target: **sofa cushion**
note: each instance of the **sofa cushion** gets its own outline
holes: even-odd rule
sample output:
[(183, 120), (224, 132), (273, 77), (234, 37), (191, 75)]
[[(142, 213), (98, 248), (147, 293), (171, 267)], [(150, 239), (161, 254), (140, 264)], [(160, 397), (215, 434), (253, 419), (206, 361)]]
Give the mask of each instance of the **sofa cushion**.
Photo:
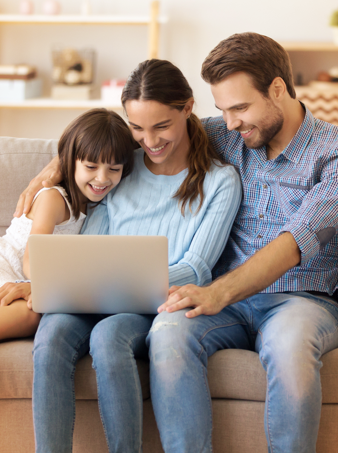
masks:
[(20, 194), (25, 189), (32, 178), (36, 176), (39, 171), (57, 154), (57, 140), (31, 139), (26, 139), (6, 137), (0, 137), (0, 191), (1, 195), (0, 202), (0, 235), (4, 235), (6, 229), (10, 224)]
[[(15, 398), (32, 398), (33, 369), (33, 361), (32, 356), (33, 340), (29, 338), (0, 342), (0, 399)], [(97, 399), (96, 375), (92, 367), (92, 361), (91, 356), (87, 355), (78, 361), (75, 376), (76, 399)], [(150, 397), (148, 373), (149, 367), (148, 362), (139, 360), (138, 363), (138, 369), (140, 376), (143, 394), (143, 398), (146, 399)]]
[[(208, 372), (208, 379), (212, 398), (225, 398), (237, 400), (245, 400), (261, 402), (265, 401), (266, 383), (265, 373), (259, 361), (258, 354), (252, 351), (238, 350), (231, 349), (217, 352), (209, 359)], [(0, 344), (0, 399), (15, 398), (31, 398), (32, 392), (33, 370), (32, 352), (33, 342), (31, 338), (4, 342)], [(323, 365), (321, 372), (323, 403), (338, 404), (338, 349), (323, 355)], [(96, 378), (91, 365), (91, 357), (87, 355), (79, 361), (75, 375), (76, 399), (97, 399)], [(138, 361), (138, 367), (144, 400), (150, 397), (148, 372), (149, 368), (148, 363), (144, 361)]]

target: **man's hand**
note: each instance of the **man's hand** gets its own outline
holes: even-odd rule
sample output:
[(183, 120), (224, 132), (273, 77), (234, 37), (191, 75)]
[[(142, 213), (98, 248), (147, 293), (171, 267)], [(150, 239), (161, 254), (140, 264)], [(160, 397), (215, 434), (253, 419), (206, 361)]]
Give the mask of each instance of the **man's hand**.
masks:
[(16, 217), (20, 217), (23, 213), (27, 214), (30, 210), (33, 199), (37, 192), (44, 187), (52, 187), (59, 183), (62, 179), (60, 170), (59, 165), (59, 161), (58, 157), (55, 157), (35, 178), (30, 181), (29, 185), (22, 193), (17, 204), (15, 212), (13, 216)]
[(168, 300), (157, 309), (160, 314), (164, 310), (171, 312), (190, 307), (194, 309), (186, 313), (186, 317), (193, 318), (202, 314), (207, 315), (213, 315), (219, 313), (224, 307), (245, 299), (260, 292), (269, 286), (290, 269), (300, 263), (301, 259), (301, 252), (292, 234), (287, 232), (279, 236), (266, 246), (260, 250), (242, 265), (217, 279), (211, 285), (204, 287), (199, 287), (191, 284), (180, 287), (170, 287)]
[(172, 312), (190, 307), (194, 308), (186, 313), (187, 318), (193, 318), (202, 314), (207, 315), (213, 315), (218, 313), (223, 309), (226, 304), (220, 299), (220, 292), (216, 290), (214, 285), (203, 287), (199, 287), (193, 284), (189, 284), (182, 287), (176, 286), (170, 287), (168, 300), (157, 309), (160, 314), (163, 311)]
[(23, 299), (27, 301), (27, 305), (30, 310), (32, 308), (31, 291), (31, 283), (5, 283), (0, 289), (0, 306), (5, 306), (9, 305), (14, 301), (19, 299)]

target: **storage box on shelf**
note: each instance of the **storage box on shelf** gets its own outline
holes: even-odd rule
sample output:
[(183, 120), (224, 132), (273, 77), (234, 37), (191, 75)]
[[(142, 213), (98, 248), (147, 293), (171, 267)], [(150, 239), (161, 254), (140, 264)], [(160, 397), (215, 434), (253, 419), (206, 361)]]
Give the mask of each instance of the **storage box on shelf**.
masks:
[[(103, 15), (36, 15), (38, 14), (26, 15), (0, 14), (0, 24), (34, 25), (44, 24), (55, 25), (77, 25), (88, 26), (92, 25), (123, 26), (147, 26), (149, 38), (148, 45), (148, 58), (157, 58), (159, 45), (159, 24), (167, 22), (165, 18), (159, 16), (159, 2), (154, 0), (151, 4), (150, 16), (125, 16)], [(74, 101), (65, 101), (57, 99), (39, 98), (39, 99), (19, 101), (0, 100), (0, 108), (25, 108), (31, 109), (35, 108), (42, 109), (49, 108), (54, 109), (58, 108), (62, 109), (66, 108), (81, 109), (87, 109), (92, 107), (91, 101), (75, 99)], [(117, 109), (121, 108), (120, 102), (114, 104), (100, 99), (95, 99), (94, 107), (108, 107), (113, 109)]]
[(36, 68), (28, 65), (0, 65), (0, 101), (23, 101), (27, 99), (41, 96), (42, 90), (42, 81), (36, 77)]

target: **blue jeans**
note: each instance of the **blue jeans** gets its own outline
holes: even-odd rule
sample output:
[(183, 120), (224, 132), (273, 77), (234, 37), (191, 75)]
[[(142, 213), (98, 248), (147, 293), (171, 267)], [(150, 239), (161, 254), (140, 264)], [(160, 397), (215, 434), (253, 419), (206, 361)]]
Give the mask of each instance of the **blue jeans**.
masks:
[[(320, 356), (338, 346), (338, 305), (307, 294), (291, 294), (257, 295), (226, 308), (216, 316), (202, 316), (192, 319), (185, 318), (183, 311), (170, 314), (165, 312), (156, 317), (147, 339), (150, 350), (150, 375), (153, 406), (165, 453), (204, 453), (212, 451), (212, 411), (207, 379), (207, 358), (219, 349), (230, 348), (256, 350), (267, 373), (267, 387), (265, 425), (270, 453), (314, 453), (321, 409)], [(100, 411), (110, 452), (136, 453), (142, 450), (142, 394), (134, 357), (146, 358), (147, 354), (145, 339), (152, 322), (152, 317), (125, 314), (106, 317), (95, 315), (44, 315), (35, 339), (33, 404), (37, 453), (71, 453), (75, 413), (74, 385), (73, 381), (76, 361), (90, 349), (97, 378)]]
[(265, 410), (265, 430), (270, 453), (315, 453), (317, 436), (321, 411), (321, 385), (320, 380), (321, 356), (338, 346), (338, 304), (305, 293), (281, 294), (259, 294), (225, 308), (216, 316), (201, 316), (191, 319), (184, 317), (186, 310), (170, 313), (164, 312), (156, 317), (147, 339), (149, 347), (151, 390), (152, 402), (165, 453), (212, 453), (212, 410), (207, 378), (207, 358), (220, 349), (235, 348), (257, 351), (262, 365), (267, 373), (267, 388)]
[(74, 373), (77, 360), (90, 351), (96, 372), (100, 413), (110, 453), (140, 453), (142, 448), (142, 393), (135, 358), (147, 359), (148, 355), (145, 339), (151, 326), (153, 316), (131, 315), (126, 314), (110, 316), (94, 315), (49, 314), (42, 317), (35, 339), (33, 354), (34, 361), (33, 410), (36, 447), (36, 453), (71, 453), (75, 413)]

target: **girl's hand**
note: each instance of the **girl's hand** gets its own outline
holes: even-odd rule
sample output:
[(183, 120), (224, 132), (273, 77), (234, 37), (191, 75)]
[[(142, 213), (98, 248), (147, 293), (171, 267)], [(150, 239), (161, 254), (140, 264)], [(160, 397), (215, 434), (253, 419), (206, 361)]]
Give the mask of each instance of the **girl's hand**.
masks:
[(8, 306), (14, 301), (19, 299), (23, 299), (27, 301), (27, 305), (31, 310), (32, 306), (31, 293), (31, 283), (5, 283), (0, 289), (0, 306)]
[(44, 187), (52, 187), (62, 181), (59, 165), (59, 161), (58, 157), (55, 157), (35, 178), (30, 181), (29, 185), (22, 193), (17, 204), (15, 212), (13, 216), (16, 217), (20, 217), (23, 213), (27, 214), (30, 210), (33, 199), (37, 192)]

